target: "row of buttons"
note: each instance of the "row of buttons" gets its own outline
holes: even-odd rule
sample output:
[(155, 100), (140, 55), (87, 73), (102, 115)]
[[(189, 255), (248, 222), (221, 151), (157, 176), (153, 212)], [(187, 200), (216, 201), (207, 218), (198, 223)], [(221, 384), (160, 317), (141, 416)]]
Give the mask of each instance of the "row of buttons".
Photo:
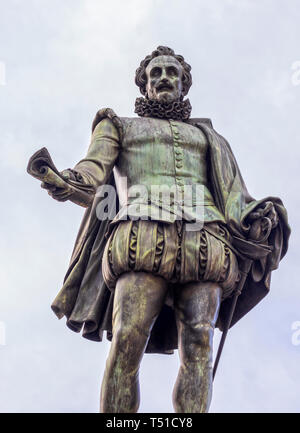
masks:
[(183, 150), (180, 146), (179, 141), (179, 132), (176, 124), (174, 120), (170, 120), (170, 124), (172, 132), (173, 137), (173, 141), (175, 149), (175, 162), (176, 178), (176, 182), (181, 188), (179, 189), (183, 189), (184, 183), (183, 184), (183, 179), (179, 176), (177, 175), (177, 171), (181, 171), (180, 170), (183, 166)]

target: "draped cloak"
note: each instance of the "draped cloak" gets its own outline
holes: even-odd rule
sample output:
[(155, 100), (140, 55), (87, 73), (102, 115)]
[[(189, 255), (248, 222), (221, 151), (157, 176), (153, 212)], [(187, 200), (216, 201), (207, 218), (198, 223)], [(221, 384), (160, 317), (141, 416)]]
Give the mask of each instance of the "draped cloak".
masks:
[[(202, 130), (208, 140), (208, 177), (210, 189), (217, 207), (225, 217), (227, 227), (232, 235), (235, 250), (240, 251), (239, 264), (241, 269), (246, 258), (252, 259), (253, 263), (242, 292), (238, 299), (231, 326), (235, 324), (267, 295), (270, 289), (270, 277), (273, 270), (277, 269), (279, 262), (287, 251), (290, 229), (287, 220), (287, 213), (280, 199), (275, 197), (268, 197), (257, 201), (249, 195), (228, 142), (214, 130), (210, 119), (189, 119), (188, 123)], [(102, 341), (103, 332), (107, 330), (107, 339), (112, 340), (112, 316), (114, 293), (107, 288), (104, 282), (101, 270), (102, 258), (110, 222), (114, 215), (103, 221), (99, 220), (96, 215), (96, 209), (101, 199), (96, 195), (91, 205), (86, 209), (76, 240), (69, 267), (62, 287), (51, 307), (59, 319), (66, 315), (68, 328), (76, 332), (82, 331), (83, 337), (95, 341)], [(149, 353), (171, 353), (178, 347), (176, 321), (173, 308), (165, 303), (152, 329), (146, 350)], [(279, 223), (271, 232), (268, 239), (263, 245), (247, 240), (250, 227), (247, 223), (247, 216), (258, 207), (262, 206), (267, 201), (273, 202), (279, 218)], [(229, 312), (232, 298), (227, 298), (221, 303), (218, 320), (216, 326), (223, 331)], [(122, 118), (108, 116), (111, 109), (103, 109), (97, 113), (92, 129), (105, 117), (110, 117), (117, 128), (122, 140)], [(269, 248), (271, 252), (267, 256), (261, 257), (261, 248)], [(111, 186), (115, 186), (113, 173), (108, 182)]]

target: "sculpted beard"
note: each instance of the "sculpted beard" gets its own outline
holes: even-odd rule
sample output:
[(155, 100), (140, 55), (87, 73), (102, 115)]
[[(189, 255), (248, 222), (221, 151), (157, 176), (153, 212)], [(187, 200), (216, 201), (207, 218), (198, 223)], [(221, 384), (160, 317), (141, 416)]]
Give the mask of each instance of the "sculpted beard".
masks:
[(169, 103), (163, 102), (159, 102), (156, 100), (152, 100), (140, 97), (135, 100), (135, 112), (141, 117), (151, 117), (163, 119), (170, 119), (184, 121), (188, 120), (190, 116), (192, 108), (189, 99), (183, 100), (185, 101), (179, 100), (173, 101)]

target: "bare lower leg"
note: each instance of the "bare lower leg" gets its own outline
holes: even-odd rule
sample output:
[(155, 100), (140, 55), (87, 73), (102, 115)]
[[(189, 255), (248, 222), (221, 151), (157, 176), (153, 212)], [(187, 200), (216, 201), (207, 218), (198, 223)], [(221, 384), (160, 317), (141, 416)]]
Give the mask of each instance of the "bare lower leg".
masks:
[[(140, 360), (140, 355), (133, 359), (129, 359), (130, 348), (125, 346), (132, 344), (128, 341), (124, 341), (127, 337), (120, 335), (122, 336), (116, 338), (112, 343), (109, 355), (106, 363), (106, 367), (101, 389), (101, 403), (100, 412), (117, 413), (133, 413), (137, 412), (140, 403), (139, 380), (138, 376)], [(138, 349), (139, 354), (144, 352), (144, 341), (139, 348), (135, 347), (136, 352)], [(122, 351), (117, 348), (122, 345)]]
[(101, 393), (100, 411), (111, 413), (132, 413), (137, 412), (140, 400), (139, 383), (139, 367), (153, 325), (163, 305), (167, 289), (167, 284), (162, 278), (141, 272), (136, 273), (132, 272), (120, 277), (117, 283), (114, 302), (113, 323), (113, 339), (102, 384)]
[[(191, 356), (181, 356), (181, 364), (173, 394), (174, 407), (176, 412), (191, 413), (204, 413), (208, 412), (211, 400), (212, 392), (212, 356), (211, 345), (190, 344)], [(213, 329), (204, 331), (213, 336)]]
[(218, 313), (221, 295), (221, 290), (215, 283), (191, 283), (183, 288), (178, 300), (177, 307), (177, 322), (179, 338), (179, 347), (181, 364), (173, 394), (173, 403), (176, 412), (191, 413), (201, 413), (208, 412), (211, 400), (212, 392), (212, 349), (214, 328)]

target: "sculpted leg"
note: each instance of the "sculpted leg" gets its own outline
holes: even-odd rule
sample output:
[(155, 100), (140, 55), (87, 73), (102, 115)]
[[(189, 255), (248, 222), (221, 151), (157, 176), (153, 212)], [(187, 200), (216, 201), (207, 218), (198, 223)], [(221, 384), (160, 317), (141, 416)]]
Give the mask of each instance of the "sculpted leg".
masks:
[(115, 291), (113, 315), (113, 337), (110, 351), (102, 384), (101, 393), (100, 411), (110, 413), (136, 413), (140, 404), (139, 387), (139, 366), (147, 344), (152, 327), (163, 305), (167, 290), (167, 283), (163, 278), (142, 272), (131, 272), (122, 275), (118, 280)]
[(179, 346), (179, 351), (181, 364), (178, 376), (173, 393), (173, 404), (176, 412), (189, 413), (203, 413), (208, 412), (211, 399), (212, 389), (212, 349), (214, 328), (218, 315), (220, 305), (222, 290), (216, 283), (208, 282), (195, 282), (180, 286), (176, 289), (176, 317), (178, 330)]

